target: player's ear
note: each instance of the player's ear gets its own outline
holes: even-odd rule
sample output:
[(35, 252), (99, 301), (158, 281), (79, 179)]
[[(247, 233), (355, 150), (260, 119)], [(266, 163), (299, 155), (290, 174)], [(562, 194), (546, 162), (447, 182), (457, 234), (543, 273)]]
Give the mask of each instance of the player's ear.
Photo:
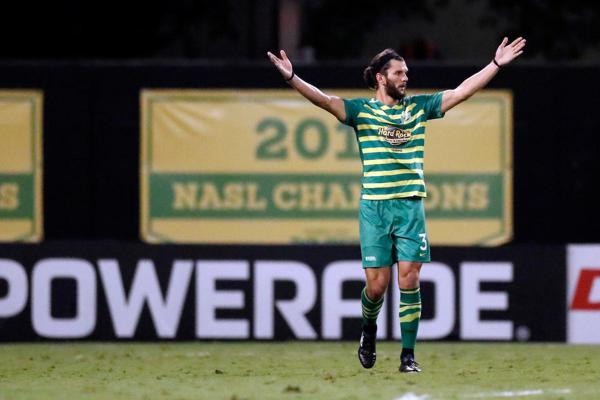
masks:
[(376, 81), (378, 86), (379, 86), (385, 83), (385, 78), (383, 74), (379, 73), (378, 72), (375, 76)]

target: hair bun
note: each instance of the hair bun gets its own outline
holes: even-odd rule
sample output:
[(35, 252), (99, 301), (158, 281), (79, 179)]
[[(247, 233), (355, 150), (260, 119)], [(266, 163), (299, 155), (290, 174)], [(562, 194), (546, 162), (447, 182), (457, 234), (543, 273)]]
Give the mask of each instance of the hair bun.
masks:
[(364, 69), (363, 76), (363, 78), (365, 82), (368, 87), (374, 89), (376, 85), (375, 83), (375, 79), (372, 66), (369, 66)]

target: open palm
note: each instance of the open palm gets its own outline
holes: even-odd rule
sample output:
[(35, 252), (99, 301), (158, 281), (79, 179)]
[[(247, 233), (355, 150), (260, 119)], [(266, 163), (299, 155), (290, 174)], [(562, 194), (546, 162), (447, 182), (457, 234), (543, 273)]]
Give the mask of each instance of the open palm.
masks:
[(524, 38), (520, 37), (516, 39), (511, 43), (507, 45), (508, 41), (508, 37), (505, 37), (495, 53), (495, 60), (501, 65), (506, 65), (519, 56), (523, 53), (523, 48), (525, 47), (526, 41)]
[(285, 79), (289, 78), (292, 74), (293, 70), (292, 64), (286, 54), (284, 50), (280, 50), (280, 54), (281, 58), (279, 58), (270, 52), (266, 52), (269, 58), (273, 64), (279, 71), (284, 78)]

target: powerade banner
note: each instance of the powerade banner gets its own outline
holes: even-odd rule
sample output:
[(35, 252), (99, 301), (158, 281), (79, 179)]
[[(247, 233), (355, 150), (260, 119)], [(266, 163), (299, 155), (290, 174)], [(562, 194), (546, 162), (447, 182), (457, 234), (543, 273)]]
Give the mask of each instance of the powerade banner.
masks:
[(0, 242), (15, 241), (24, 241), (35, 242), (42, 240), (42, 92), (22, 90), (14, 90), (6, 91), (0, 90)]
[[(354, 131), (291, 90), (252, 91), (240, 90), (144, 90), (141, 95), (141, 236), (145, 241), (157, 243), (278, 244), (344, 243), (358, 243), (358, 209), (361, 187), (361, 166)], [(426, 203), (430, 241), (435, 245), (495, 245), (507, 242), (512, 235), (512, 96), (508, 91), (483, 91), (448, 113), (444, 119), (428, 121), (425, 168), (428, 197)], [(372, 92), (329, 90), (345, 98), (372, 96)]]
[[(202, 340), (206, 339), (257, 340), (358, 340), (361, 320), (360, 292), (365, 282), (357, 246), (269, 246), (257, 247), (136, 245), (68, 242), (63, 244), (21, 245), (0, 245), (0, 341), (23, 341), (45, 339), (108, 340)], [(566, 297), (565, 248), (528, 246), (492, 248), (433, 248), (434, 262), (423, 266), (421, 287), (423, 308), (419, 331), (421, 340), (566, 341)], [(397, 340), (400, 336), (398, 317), (399, 291), (394, 282), (388, 291), (378, 322), (380, 339)]]
[(568, 245), (568, 291), (567, 295), (568, 315), (568, 326), (567, 339), (569, 343), (584, 344), (600, 344), (600, 244)]

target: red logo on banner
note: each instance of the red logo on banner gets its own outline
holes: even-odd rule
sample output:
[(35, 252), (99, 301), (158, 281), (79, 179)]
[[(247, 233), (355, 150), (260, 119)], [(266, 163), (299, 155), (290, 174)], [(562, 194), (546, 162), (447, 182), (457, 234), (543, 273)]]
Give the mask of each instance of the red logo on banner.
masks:
[(600, 301), (592, 303), (590, 300), (593, 284), (596, 279), (600, 280), (600, 269), (582, 269), (580, 272), (579, 278), (571, 306), (571, 309), (576, 310), (600, 310)]

